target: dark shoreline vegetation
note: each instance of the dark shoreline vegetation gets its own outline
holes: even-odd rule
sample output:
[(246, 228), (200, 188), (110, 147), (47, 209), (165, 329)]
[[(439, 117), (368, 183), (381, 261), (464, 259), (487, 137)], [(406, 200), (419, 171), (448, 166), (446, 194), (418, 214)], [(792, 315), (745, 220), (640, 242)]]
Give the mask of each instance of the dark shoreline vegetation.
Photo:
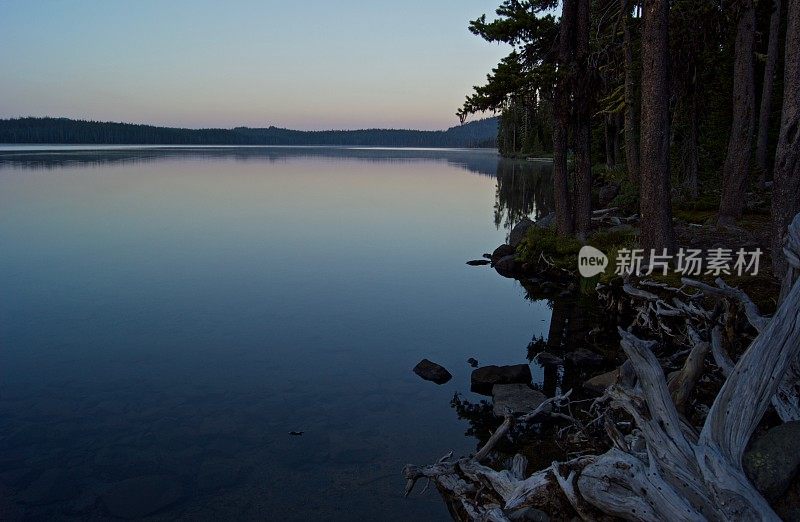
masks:
[(488, 118), (455, 126), (443, 131), (431, 131), (396, 129), (331, 130), (317, 131), (302, 131), (275, 127), (261, 128), (238, 127), (231, 129), (188, 129), (124, 123), (77, 120), (65, 118), (51, 118), (26, 117), (0, 120), (0, 143), (19, 144), (83, 144), (126, 145), (299, 145), (413, 147), (492, 148), (496, 146), (497, 127), (497, 117)]
[[(557, 368), (548, 391), (508, 368), (491, 371), (493, 404), (469, 405), (456, 396), (453, 402), (470, 414), (489, 408), (494, 416), (474, 454), (404, 468), (408, 495), (420, 479), (432, 481), (457, 520), (779, 520), (800, 520), (800, 293), (800, 51), (800, 0), (670, 2), (505, 0), (490, 22), (485, 15), (471, 22), (469, 30), (488, 42), (508, 44), (512, 50), (468, 97), (457, 113), (463, 122), (473, 113), (499, 111), (498, 149), (506, 157), (553, 156), (553, 213), (534, 222), (522, 216), (509, 235), (508, 242), (486, 256), (500, 275), (517, 279), (532, 299), (548, 299), (554, 307), (549, 339), (531, 343), (528, 359)], [(704, 273), (689, 279), (673, 272), (664, 276), (611, 275), (617, 251), (635, 248), (674, 256), (681, 249), (762, 250), (758, 276)], [(570, 322), (556, 314), (556, 302), (573, 299), (573, 308), (598, 311), (603, 316), (595, 328), (561, 342)], [(608, 253), (612, 269), (589, 280), (577, 276), (577, 252), (585, 244)], [(523, 387), (515, 402), (507, 399), (511, 383)], [(489, 369), (478, 367), (472, 382)]]

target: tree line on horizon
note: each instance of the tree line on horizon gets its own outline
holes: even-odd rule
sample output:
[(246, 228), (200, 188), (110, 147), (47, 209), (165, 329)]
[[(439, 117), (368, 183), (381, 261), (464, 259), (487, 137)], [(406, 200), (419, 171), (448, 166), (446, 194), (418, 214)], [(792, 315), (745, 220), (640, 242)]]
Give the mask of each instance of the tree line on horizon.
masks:
[(0, 143), (19, 144), (114, 144), (137, 145), (306, 145), (416, 147), (496, 147), (497, 118), (487, 118), (453, 127), (443, 131), (433, 131), (394, 129), (302, 131), (275, 127), (259, 128), (238, 127), (231, 129), (188, 129), (124, 123), (77, 120), (65, 118), (52, 118), (27, 117), (0, 120)]
[[(647, 249), (675, 251), (671, 209), (676, 199), (714, 205), (719, 225), (732, 226), (744, 215), (747, 192), (771, 183), (772, 252), (780, 252), (787, 224), (800, 209), (800, 168), (798, 139), (800, 120), (800, 0), (503, 0), (491, 22), (484, 15), (470, 22), (469, 31), (489, 42), (510, 44), (512, 50), (488, 75), (485, 85), (476, 86), (457, 113), (463, 123), (469, 115), (492, 111), (499, 114), (498, 147), (505, 156), (553, 153), (556, 225), (559, 234), (585, 240), (591, 225), (593, 179), (621, 172), (620, 183), (637, 196), (641, 219), (640, 246)], [(784, 273), (784, 255), (772, 255), (776, 274)], [(552, 13), (561, 4), (560, 16)]]

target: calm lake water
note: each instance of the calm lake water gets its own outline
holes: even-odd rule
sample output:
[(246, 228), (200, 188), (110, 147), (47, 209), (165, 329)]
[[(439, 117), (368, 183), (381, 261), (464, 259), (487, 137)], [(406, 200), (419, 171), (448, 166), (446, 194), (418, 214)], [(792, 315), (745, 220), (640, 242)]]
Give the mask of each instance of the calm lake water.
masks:
[[(551, 309), (547, 302), (526, 300), (522, 286), (488, 268), (465, 265), (506, 240), (507, 226), (523, 215), (547, 212), (548, 163), (501, 161), (494, 151), (310, 148), (123, 148), (98, 151), (36, 147), (25, 150), (0, 150), (0, 520), (104, 519), (112, 515), (162, 520), (449, 519), (436, 491), (403, 499), (402, 465), (431, 462), (453, 449), (457, 455), (475, 451), (478, 443), (450, 403), (455, 391), (470, 399), (468, 357), (486, 364), (525, 363), (528, 342), (549, 332)], [(410, 370), (424, 356), (445, 366), (455, 377), (442, 387), (420, 379)], [(533, 365), (535, 380), (542, 380), (541, 369)]]

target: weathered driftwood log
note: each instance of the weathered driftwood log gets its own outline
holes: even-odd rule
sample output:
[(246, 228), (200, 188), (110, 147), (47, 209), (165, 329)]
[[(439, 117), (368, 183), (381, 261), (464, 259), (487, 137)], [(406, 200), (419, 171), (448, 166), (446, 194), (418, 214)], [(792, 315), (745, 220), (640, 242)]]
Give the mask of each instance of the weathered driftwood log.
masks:
[[(744, 474), (741, 461), (748, 440), (785, 379), (800, 355), (800, 282), (790, 274), (791, 287), (787, 289), (777, 311), (769, 321), (763, 318), (746, 295), (718, 281), (716, 288), (706, 284), (704, 291), (737, 299), (743, 304), (747, 316), (759, 333), (735, 365), (722, 347), (720, 326), (712, 328), (710, 350), (727, 377), (718, 394), (699, 433), (684, 421), (675, 405), (682, 405), (709, 347), (690, 326), (686, 329), (693, 347), (681, 371), (667, 384), (662, 368), (652, 349), (654, 342), (643, 340), (620, 328), (621, 345), (637, 378), (620, 380), (607, 391), (613, 405), (626, 411), (634, 420), (646, 444), (644, 450), (630, 446), (607, 417), (606, 427), (614, 447), (603, 455), (583, 457), (522, 478), (523, 456), (515, 457), (511, 470), (495, 471), (470, 458), (423, 467), (407, 466), (404, 472), (409, 482), (408, 493), (418, 477), (433, 479), (447, 500), (459, 503), (459, 509), (450, 509), (456, 518), (474, 520), (509, 520), (528, 505), (543, 508), (554, 503), (555, 491), (584, 519), (596, 519), (600, 512), (630, 520), (779, 520), (774, 511)], [(800, 268), (800, 214), (790, 224), (786, 252), (794, 275)]]

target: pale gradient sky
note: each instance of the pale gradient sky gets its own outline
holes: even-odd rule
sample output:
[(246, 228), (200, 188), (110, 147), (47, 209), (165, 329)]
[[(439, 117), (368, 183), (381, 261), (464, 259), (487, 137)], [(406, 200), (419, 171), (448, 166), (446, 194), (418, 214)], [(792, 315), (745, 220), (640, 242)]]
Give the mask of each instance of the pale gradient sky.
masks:
[(182, 0), (98, 1), (0, 0), (0, 117), (43, 115), (192, 127), (275, 126), (304, 129), (383, 127), (437, 129), (458, 124), (454, 114), (466, 95), (510, 49), (482, 41), (467, 31), (468, 21), (484, 13), (491, 16), (499, 0), (385, 0), (228, 1)]

